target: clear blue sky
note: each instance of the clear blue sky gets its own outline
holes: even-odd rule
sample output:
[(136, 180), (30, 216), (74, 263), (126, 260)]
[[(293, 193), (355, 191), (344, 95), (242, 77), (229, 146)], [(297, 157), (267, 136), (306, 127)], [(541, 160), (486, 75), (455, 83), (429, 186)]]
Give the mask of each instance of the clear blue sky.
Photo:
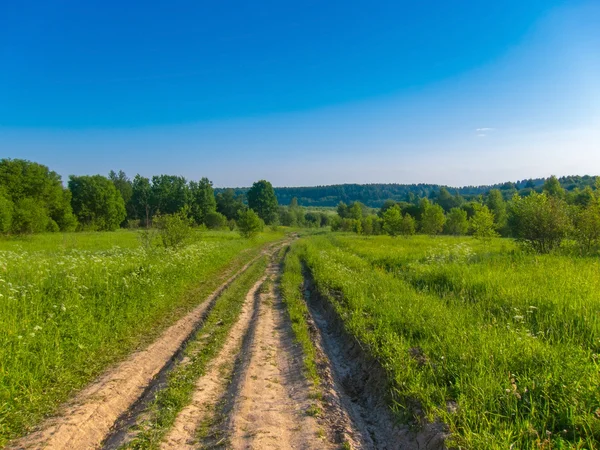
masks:
[(263, 177), (278, 185), (307, 185), (352, 182), (433, 182), (454, 185), (482, 184), (555, 174), (600, 174), (600, 1), (510, 0), (499, 2), (469, 1), (212, 1), (25, 1), (0, 3), (0, 157), (25, 158), (43, 163), (63, 175), (103, 173), (123, 168), (129, 175), (171, 173), (194, 179), (207, 175), (218, 186), (243, 186)]

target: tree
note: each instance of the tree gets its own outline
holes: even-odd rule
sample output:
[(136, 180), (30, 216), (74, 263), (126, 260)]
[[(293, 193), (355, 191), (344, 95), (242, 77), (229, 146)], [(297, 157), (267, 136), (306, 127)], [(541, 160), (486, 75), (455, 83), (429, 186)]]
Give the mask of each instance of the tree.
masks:
[(474, 237), (481, 240), (486, 240), (491, 238), (497, 236), (496, 227), (494, 216), (487, 206), (478, 207), (474, 215), (470, 220), (470, 227)]
[[(70, 192), (63, 187), (60, 176), (43, 165), (20, 159), (1, 159), (0, 164), (0, 190), (5, 203), (12, 206), (12, 213), (4, 212), (4, 221), (8, 221), (8, 215), (11, 214), (11, 232), (18, 233), (21, 229), (27, 232), (58, 231), (58, 230), (67, 231), (74, 229), (76, 222), (70, 203)], [(34, 219), (39, 223), (33, 224), (29, 221)], [(27, 212), (30, 207), (35, 209)]]
[(70, 190), (72, 194), (72, 204), (73, 210), (79, 221), (82, 228), (87, 230), (110, 231), (117, 229), (126, 217), (125, 205), (122, 196), (109, 179), (100, 175), (88, 176), (77, 176), (71, 175), (68, 184)]
[(500, 191), (496, 189), (493, 189), (489, 191), (486, 203), (486, 205), (493, 215), (496, 229), (501, 235), (508, 235), (507, 220), (507, 206), (505, 201)]
[(446, 219), (444, 212), (441, 206), (436, 204), (430, 204), (430, 203), (425, 206), (421, 219), (421, 230), (426, 234), (432, 235), (436, 235), (442, 232)]
[(217, 194), (216, 199), (216, 205), (217, 211), (225, 216), (229, 220), (237, 220), (240, 212), (246, 209), (246, 207), (243, 202), (243, 198), (240, 196), (236, 196), (234, 189), (226, 189), (226, 190)]
[(436, 201), (444, 210), (446, 212), (450, 211), (452, 208), (459, 207), (464, 203), (464, 200), (458, 193), (453, 197), (445, 187), (441, 187), (437, 197)]
[(553, 175), (547, 179), (544, 184), (543, 188), (543, 192), (545, 192), (548, 196), (560, 198), (564, 198), (565, 192), (556, 176)]
[(447, 220), (445, 226), (445, 233), (453, 235), (463, 235), (467, 233), (469, 226), (467, 215), (467, 212), (463, 209), (455, 207), (450, 210), (447, 216)]
[(514, 196), (510, 206), (509, 222), (513, 235), (524, 245), (530, 247), (535, 251), (541, 253), (547, 253), (559, 246), (572, 227), (565, 202), (558, 198), (542, 193), (532, 192), (529, 196), (525, 197)]
[(184, 209), (178, 212), (173, 214), (158, 215), (154, 220), (159, 235), (162, 243), (165, 248), (176, 248), (182, 246), (190, 239), (192, 231), (191, 226), (191, 220), (187, 215)]
[(123, 198), (127, 214), (127, 218), (131, 219), (136, 218), (134, 210), (131, 201), (133, 193), (133, 189), (131, 180), (126, 176), (125, 172), (121, 170), (117, 173), (115, 171), (111, 170), (108, 177), (112, 182)]
[(7, 233), (11, 230), (13, 214), (14, 209), (14, 205), (11, 200), (10, 201), (0, 189), (0, 233), (4, 234)]
[(180, 211), (189, 205), (189, 191), (187, 183), (184, 177), (169, 175), (152, 176), (152, 183), (150, 201), (154, 213), (167, 214), (173, 214)]
[(216, 201), (211, 181), (206, 178), (202, 178), (199, 182), (190, 182), (189, 186), (191, 209), (191, 215), (196, 224), (205, 224), (208, 226), (206, 219), (209, 214), (216, 213)]
[(349, 206), (348, 211), (348, 215), (347, 217), (355, 220), (359, 220), (360, 221), (363, 217), (363, 211), (364, 205), (360, 202), (354, 202)]
[(399, 206), (395, 205), (386, 210), (383, 215), (383, 230), (390, 236), (394, 237), (401, 234), (402, 228), (402, 214)]
[(250, 208), (254, 210), (263, 221), (268, 225), (276, 223), (278, 216), (278, 202), (273, 188), (270, 182), (265, 180), (261, 180), (254, 183), (247, 194), (248, 204)]
[(337, 213), (340, 218), (345, 219), (343, 218), (348, 218), (348, 206), (342, 201), (340, 201), (337, 206)]
[(600, 242), (600, 204), (596, 199), (587, 206), (580, 209), (576, 217), (576, 221), (575, 238), (584, 253), (588, 253), (598, 246)]
[(250, 238), (254, 236), (263, 230), (263, 223), (260, 217), (251, 209), (247, 209), (247, 210), (240, 212), (238, 222), (237, 220), (237, 225), (241, 235), (246, 238)]
[(400, 234), (405, 236), (414, 235), (416, 230), (416, 222), (414, 218), (410, 214), (406, 213), (402, 218), (400, 226)]
[(149, 179), (137, 174), (132, 183), (132, 192), (131, 203), (135, 218), (145, 221), (146, 228), (150, 226), (150, 221), (153, 215), (151, 203), (152, 188)]

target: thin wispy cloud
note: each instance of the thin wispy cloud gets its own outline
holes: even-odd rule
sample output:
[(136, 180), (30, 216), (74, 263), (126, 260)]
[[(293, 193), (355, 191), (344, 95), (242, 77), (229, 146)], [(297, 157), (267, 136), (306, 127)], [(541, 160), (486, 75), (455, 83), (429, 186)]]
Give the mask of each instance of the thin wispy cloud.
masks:
[(484, 127), (482, 128), (477, 128), (476, 131), (479, 132), (487, 132), (496, 130), (494, 128)]

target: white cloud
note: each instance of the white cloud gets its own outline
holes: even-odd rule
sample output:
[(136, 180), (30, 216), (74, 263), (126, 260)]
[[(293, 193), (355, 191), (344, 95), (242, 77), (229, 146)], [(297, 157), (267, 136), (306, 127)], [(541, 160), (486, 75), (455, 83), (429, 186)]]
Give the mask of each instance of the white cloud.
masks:
[(488, 136), (486, 134), (482, 133), (476, 135), (479, 137), (483, 137)]
[(477, 128), (476, 131), (479, 132), (485, 132), (492, 131), (496, 130), (494, 128), (484, 127), (482, 128)]

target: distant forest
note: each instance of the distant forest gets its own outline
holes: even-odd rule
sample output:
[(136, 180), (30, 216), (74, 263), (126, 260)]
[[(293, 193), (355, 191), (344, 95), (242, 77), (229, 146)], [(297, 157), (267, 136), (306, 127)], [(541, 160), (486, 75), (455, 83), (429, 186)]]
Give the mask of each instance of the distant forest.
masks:
[[(453, 195), (458, 194), (468, 201), (474, 200), (480, 195), (484, 195), (494, 188), (500, 190), (506, 200), (510, 199), (516, 192), (523, 196), (527, 195), (532, 191), (541, 192), (547, 178), (536, 178), (484, 186), (468, 186), (457, 188), (434, 184), (353, 184), (331, 185), (308, 187), (274, 187), (279, 205), (289, 205), (292, 199), (296, 196), (299, 206), (328, 207), (336, 207), (341, 201), (347, 204), (357, 201), (374, 208), (380, 208), (386, 200), (402, 201), (412, 203), (421, 198), (435, 199), (443, 186)], [(596, 176), (568, 176), (559, 178), (560, 185), (567, 191), (572, 191), (578, 188), (583, 189), (587, 186), (594, 187)], [(249, 188), (234, 188), (236, 195), (245, 195)], [(216, 193), (222, 192), (226, 189), (215, 188)]]

